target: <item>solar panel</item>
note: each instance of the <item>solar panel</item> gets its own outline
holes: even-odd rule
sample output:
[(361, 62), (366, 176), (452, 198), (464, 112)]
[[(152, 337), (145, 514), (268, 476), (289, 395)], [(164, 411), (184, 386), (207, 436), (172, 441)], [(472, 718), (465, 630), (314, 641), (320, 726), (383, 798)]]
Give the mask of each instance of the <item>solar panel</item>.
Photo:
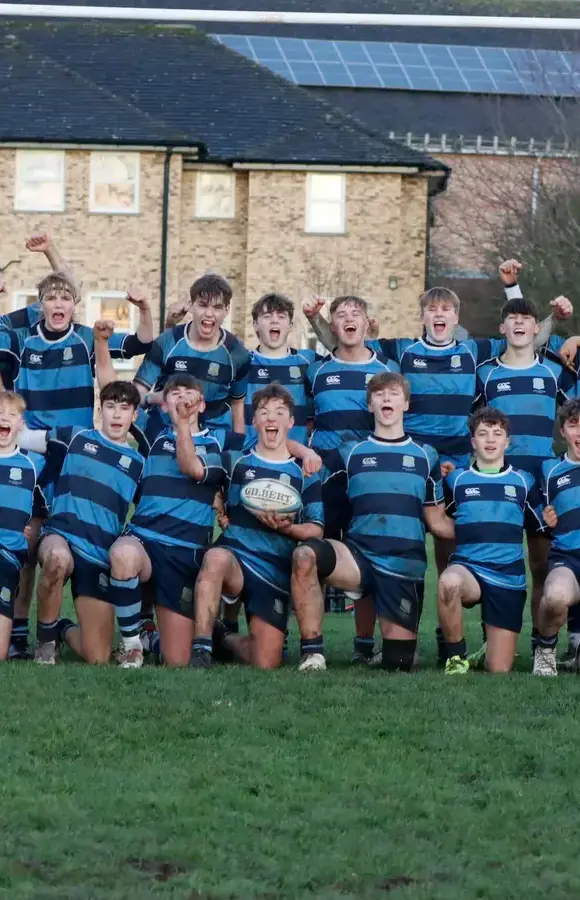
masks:
[(455, 46), (448, 45), (324, 40), (223, 34), (212, 36), (220, 43), (299, 85), (399, 89), (429, 91), (511, 94), (530, 94), (542, 96), (580, 96), (580, 52), (491, 47)]

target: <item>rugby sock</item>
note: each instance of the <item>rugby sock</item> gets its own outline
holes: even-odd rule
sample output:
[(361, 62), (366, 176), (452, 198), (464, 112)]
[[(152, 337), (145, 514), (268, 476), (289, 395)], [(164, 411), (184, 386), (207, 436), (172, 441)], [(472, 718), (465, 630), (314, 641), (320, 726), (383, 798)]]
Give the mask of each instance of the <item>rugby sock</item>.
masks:
[(444, 665), (449, 655), (446, 641), (442, 630), (440, 626), (437, 626), (436, 631), (437, 653), (437, 665)]
[(458, 656), (464, 660), (467, 656), (467, 649), (466, 642), (464, 638), (457, 642), (447, 642), (448, 657), (450, 658)]
[(230, 634), (235, 634), (239, 633), (239, 624), (238, 620), (232, 621), (224, 619), (222, 621), (226, 631)]
[(130, 639), (138, 639), (142, 623), (141, 606), (141, 595), (139, 579), (137, 577), (126, 580), (110, 578), (110, 593), (111, 601), (114, 605), (120, 633), (124, 643), (129, 639), (129, 644), (136, 643)]
[(575, 650), (580, 643), (580, 605), (576, 604), (568, 610), (568, 639), (570, 648)]
[(531, 636), (531, 649), (533, 654), (535, 649), (538, 644), (538, 640), (539, 634), (537, 627), (532, 627)]
[(409, 672), (412, 668), (417, 644), (417, 640), (401, 640), (383, 639), (382, 662), (382, 668), (388, 671), (396, 671)]
[(541, 634), (536, 629), (536, 646), (546, 648), (555, 648), (557, 644), (558, 640), (558, 633), (552, 636), (546, 636)]
[(212, 652), (213, 642), (211, 636), (207, 637), (200, 636), (202, 637), (195, 638), (192, 644), (192, 651), (203, 651), (211, 654)]
[(301, 656), (316, 654), (324, 654), (323, 638), (322, 634), (315, 637), (308, 639), (301, 639), (300, 644), (300, 648)]
[(356, 636), (353, 641), (355, 653), (359, 653), (367, 659), (372, 658), (374, 649), (374, 637), (362, 637)]
[(17, 652), (23, 652), (28, 648), (29, 630), (29, 619), (27, 618), (14, 618), (12, 627), (11, 638), (11, 644), (13, 645)]
[(485, 622), (482, 621), (481, 624), (483, 643), (487, 643), (487, 631)]
[(289, 644), (289, 633), (287, 629), (285, 632), (283, 647), (282, 654), (283, 659), (286, 659), (288, 654)]
[(37, 621), (37, 639), (39, 643), (45, 643), (55, 641), (57, 641), (59, 637), (59, 620), (58, 618), (51, 622), (45, 622)]

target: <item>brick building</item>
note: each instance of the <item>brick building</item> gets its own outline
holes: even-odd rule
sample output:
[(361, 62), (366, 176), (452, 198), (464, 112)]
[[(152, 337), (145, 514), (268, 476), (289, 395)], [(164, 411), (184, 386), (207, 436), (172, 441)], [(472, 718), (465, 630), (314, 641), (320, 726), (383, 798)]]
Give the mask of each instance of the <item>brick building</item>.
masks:
[[(416, 299), (425, 284), (428, 196), (444, 188), (448, 170), (429, 156), (394, 142), (346, 114), (192, 29), (75, 23), (0, 22), (0, 268), (7, 265), (8, 309), (34, 299), (34, 285), (44, 271), (43, 261), (23, 248), (28, 234), (48, 230), (72, 266), (83, 290), (79, 318), (88, 323), (107, 313), (127, 328), (132, 313), (122, 299), (130, 281), (148, 284), (158, 320), (166, 306), (186, 293), (194, 277), (211, 269), (226, 275), (235, 289), (231, 323), (239, 335), (252, 340), (249, 306), (264, 291), (278, 289), (299, 300), (313, 291), (329, 296), (356, 290), (373, 301), (385, 333), (407, 334), (417, 327)], [(295, 336), (302, 345), (310, 339), (304, 331)]]

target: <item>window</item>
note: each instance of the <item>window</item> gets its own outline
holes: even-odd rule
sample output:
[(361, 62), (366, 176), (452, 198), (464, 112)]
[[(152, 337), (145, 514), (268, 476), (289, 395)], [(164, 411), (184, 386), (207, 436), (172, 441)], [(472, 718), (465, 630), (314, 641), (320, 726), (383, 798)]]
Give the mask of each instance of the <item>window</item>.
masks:
[(306, 184), (306, 231), (316, 233), (338, 234), (345, 232), (345, 175), (337, 173), (308, 173)]
[(14, 201), (14, 208), (19, 211), (62, 212), (65, 207), (65, 185), (64, 181), (65, 163), (65, 155), (63, 151), (24, 151), (17, 151), (16, 158), (16, 179)]
[[(104, 291), (88, 294), (86, 301), (86, 324), (91, 328), (98, 319), (111, 319), (116, 323), (115, 332), (134, 333), (137, 327), (137, 308), (128, 302), (126, 292)], [(135, 369), (135, 360), (114, 360), (114, 366), (118, 369)]]
[(235, 212), (235, 174), (231, 172), (206, 172), (198, 171), (196, 181), (195, 218), (226, 219), (234, 218)]
[(89, 207), (90, 212), (114, 214), (134, 214), (139, 212), (139, 186), (140, 158), (138, 153), (91, 152)]
[(36, 290), (33, 289), (29, 290), (15, 291), (12, 296), (12, 311), (16, 311), (35, 304), (38, 300), (38, 294)]

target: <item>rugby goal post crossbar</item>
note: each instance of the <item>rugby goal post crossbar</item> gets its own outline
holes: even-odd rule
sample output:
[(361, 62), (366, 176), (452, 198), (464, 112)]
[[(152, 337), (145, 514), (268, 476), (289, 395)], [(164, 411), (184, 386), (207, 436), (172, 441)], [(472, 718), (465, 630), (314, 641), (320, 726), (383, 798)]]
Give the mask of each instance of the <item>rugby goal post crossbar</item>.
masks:
[(234, 11), (226, 10), (142, 8), (99, 6), (72, 6), (32, 4), (0, 3), (0, 16), (7, 18), (57, 18), (159, 22), (183, 24), (197, 22), (275, 24), (290, 25), (334, 25), (477, 28), (580, 31), (580, 18), (502, 17), (488, 16), (341, 13), (321, 12)]

